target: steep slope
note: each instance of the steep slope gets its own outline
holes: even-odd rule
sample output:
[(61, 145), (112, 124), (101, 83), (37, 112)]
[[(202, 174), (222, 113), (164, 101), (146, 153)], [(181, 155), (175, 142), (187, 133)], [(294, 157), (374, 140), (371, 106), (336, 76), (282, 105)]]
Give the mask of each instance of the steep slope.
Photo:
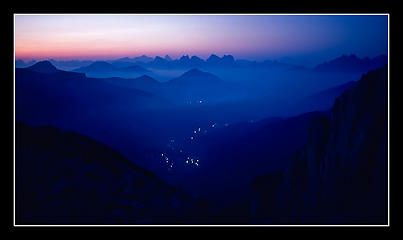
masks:
[(162, 224), (201, 223), (200, 214), (195, 200), (159, 180), (155, 175), (135, 165), (111, 148), (88, 137), (72, 132), (65, 132), (53, 127), (31, 127), (21, 123), (16, 123), (16, 224)]
[(267, 220), (279, 223), (340, 224), (386, 224), (387, 218), (387, 70), (386, 66), (380, 69), (367, 73), (358, 81), (354, 87), (344, 92), (335, 102), (332, 108), (330, 117), (322, 116), (312, 118), (309, 124), (308, 141), (304, 147), (291, 156), (282, 176), (282, 181), (277, 181), (278, 191), (266, 188), (274, 183), (267, 176), (267, 181), (263, 180), (255, 182), (256, 194), (252, 204), (255, 220), (261, 223)]
[(351, 88), (355, 85), (356, 81), (352, 81), (321, 91), (303, 99), (301, 101), (297, 101), (294, 107), (296, 112), (300, 112), (319, 111), (329, 110), (333, 105), (334, 101), (346, 90)]

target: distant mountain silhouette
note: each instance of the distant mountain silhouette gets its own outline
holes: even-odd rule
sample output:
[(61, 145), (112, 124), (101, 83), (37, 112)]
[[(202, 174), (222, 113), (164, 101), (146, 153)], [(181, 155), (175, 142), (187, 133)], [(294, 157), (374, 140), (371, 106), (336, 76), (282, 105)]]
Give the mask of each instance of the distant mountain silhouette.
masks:
[[(225, 55), (221, 58), (213, 54), (206, 61), (199, 57), (195, 56), (184, 55), (178, 59), (172, 60), (169, 56), (164, 58), (157, 56), (150, 62), (137, 63), (144, 67), (150, 66), (157, 67), (172, 68), (205, 67), (227, 67), (236, 66), (237, 62), (232, 55)], [(242, 64), (246, 64), (243, 61)], [(249, 62), (252, 63), (254, 62)]]
[(210, 55), (206, 61), (207, 63), (211, 64), (215, 64), (219, 63), (221, 59), (217, 56), (217, 55), (214, 54)]
[(149, 72), (148, 70), (138, 65), (133, 64), (128, 62), (117, 61), (117, 62), (110, 63), (103, 61), (97, 61), (87, 66), (83, 67), (73, 70), (75, 72), (79, 72), (88, 74), (88, 76), (93, 77), (102, 77), (100, 78), (109, 77), (133, 77), (131, 76)]
[(153, 60), (154, 59), (145, 55), (141, 55), (143, 56), (135, 57), (132, 59), (136, 62), (149, 62)]
[(167, 55), (163, 58), (168, 61), (172, 61), (172, 58), (168, 55)]
[(138, 78), (132, 80), (134, 80), (134, 81), (150, 84), (159, 84), (161, 83), (157, 81), (151, 77), (147, 75), (143, 75)]
[(381, 55), (371, 59), (367, 57), (365, 58), (359, 58), (355, 55), (343, 55), (342, 56), (327, 62), (320, 64), (314, 68), (314, 70), (322, 72), (365, 72), (382, 67), (388, 63), (388, 59), (386, 55)]
[(134, 63), (141, 62), (145, 63), (153, 61), (153, 58), (151, 57), (145, 56), (147, 55), (143, 55), (141, 56), (132, 58), (126, 57), (117, 59), (116, 61), (123, 61), (130, 62)]
[(93, 63), (92, 63), (89, 65), (84, 67), (80, 67), (80, 68), (73, 70), (76, 72), (89, 73), (96, 72), (94, 73), (103, 72), (115, 71), (117, 68), (110, 63), (103, 61), (97, 61)]
[(202, 65), (204, 62), (205, 61), (200, 58), (196, 56), (192, 56), (189, 61), (190, 64), (195, 66)]
[(125, 79), (116, 77), (112, 78), (108, 78), (102, 79), (102, 80), (111, 84), (137, 89), (150, 92), (154, 92), (158, 90), (158, 89), (162, 84), (151, 77), (147, 75), (143, 75), (139, 77), (131, 79)]
[[(195, 67), (193, 68), (202, 67), (256, 67), (281, 67), (288, 66), (289, 64), (273, 61), (258, 62), (246, 60), (237, 60), (231, 55), (225, 55), (222, 57), (212, 54), (205, 60), (197, 56), (184, 55), (177, 59), (173, 59), (166, 54), (165, 57), (157, 56), (153, 58), (143, 55), (139, 57), (129, 58), (131, 57), (125, 57), (114, 60), (102, 61), (83, 61), (79, 60), (63, 61), (50, 60), (54, 65), (59, 66), (66, 70), (85, 71), (85, 67), (88, 67), (92, 63), (107, 62), (118, 68), (127, 67), (134, 64), (138, 65), (144, 68), (150, 67), (161, 68), (184, 68)], [(16, 62), (18, 66), (22, 66), (23, 62), (21, 61)], [(83, 67), (83, 69), (73, 68), (73, 66), (78, 66)], [(298, 66), (292, 64), (289, 66)], [(108, 69), (110, 66), (105, 65)], [(96, 71), (95, 67), (94, 71)]]
[(39, 73), (52, 74), (57, 72), (61, 70), (58, 70), (55, 66), (54, 67), (50, 61), (43, 61), (36, 63), (26, 69), (28, 69)]
[(175, 85), (201, 85), (218, 84), (222, 82), (222, 80), (216, 76), (210, 73), (201, 71), (198, 69), (191, 69), (179, 77), (171, 80), (166, 83), (166, 84)]
[(70, 71), (74, 69), (76, 69), (83, 66), (86, 66), (94, 62), (95, 61), (89, 60), (59, 60), (49, 59), (49, 60), (53, 65), (59, 69), (66, 71)]
[(153, 61), (152, 64), (157, 65), (162, 65), (162, 66), (166, 65), (169, 61), (166, 59), (159, 56), (156, 56)]
[(234, 57), (231, 55), (224, 55), (221, 59), (221, 63), (224, 65), (231, 65), (235, 63)]

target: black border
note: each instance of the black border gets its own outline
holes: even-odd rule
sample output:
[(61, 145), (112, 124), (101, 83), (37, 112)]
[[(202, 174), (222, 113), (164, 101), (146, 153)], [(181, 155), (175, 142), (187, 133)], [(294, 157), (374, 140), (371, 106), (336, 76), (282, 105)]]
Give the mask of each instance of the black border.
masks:
[[(197, 7), (190, 8), (184, 1), (180, 7), (176, 7), (169, 1), (162, 4), (150, 3), (151, 7), (136, 7), (137, 1), (132, 2), (131, 8), (124, 4), (111, 8), (109, 3), (106, 7), (98, 5), (90, 6), (84, 6), (80, 3), (69, 1), (66, 5), (62, 4), (57, 6), (40, 6), (35, 0), (27, 4), (7, 8), (7, 13), (2, 15), (7, 31), (6, 50), (6, 59), (7, 76), (2, 85), (3, 89), (7, 89), (6, 93), (2, 94), (3, 102), (8, 103), (2, 109), (4, 114), (1, 120), (6, 120), (8, 126), (7, 131), (11, 139), (8, 143), (7, 150), (10, 155), (6, 160), (6, 174), (2, 175), (6, 180), (10, 198), (7, 198), (7, 211), (10, 215), (6, 219), (7, 233), (14, 233), (23, 234), (38, 233), (45, 229), (51, 234), (66, 230), (91, 230), (95, 230), (103, 235), (109, 233), (116, 233), (116, 229), (123, 233), (130, 233), (134, 230), (148, 234), (157, 233), (153, 230), (165, 230), (164, 234), (169, 234), (173, 231), (179, 230), (184, 236), (195, 237), (193, 231), (215, 233), (219, 230), (229, 230), (233, 235), (251, 231), (255, 234), (267, 234), (269, 230), (271, 234), (283, 233), (292, 229), (296, 233), (306, 233), (311, 230), (326, 230), (326, 235), (320, 236), (327, 238), (329, 233), (333, 236), (338, 236), (339, 230), (343, 230), (344, 237), (357, 233), (361, 236), (362, 230), (374, 237), (381, 233), (391, 233), (391, 229), (396, 223), (391, 210), (390, 215), (389, 227), (283, 227), (177, 227), (60, 227), (13, 227), (13, 124), (13, 54), (14, 41), (13, 36), (14, 27), (13, 22), (13, 14), (20, 13), (190, 13), (280, 13), (278, 14), (313, 13), (317, 14), (324, 13), (388, 13), (390, 27), (389, 32), (390, 36), (389, 40), (390, 96), (390, 109), (392, 109), (392, 86), (396, 86), (392, 82), (392, 39), (392, 23), (396, 21), (396, 15), (392, 14), (391, 7), (383, 7), (379, 6), (373, 7), (351, 3), (343, 4), (339, 2), (330, 3), (331, 7), (326, 7), (308, 4), (303, 1), (292, 7), (279, 7), (279, 4), (268, 3), (269, 7), (262, 7), (262, 3), (252, 3), (248, 2), (249, 6), (235, 5), (235, 1), (228, 3), (226, 7), (221, 7), (211, 3), (199, 2)], [(390, 150), (390, 188), (392, 188), (392, 154)], [(390, 110), (389, 129), (392, 124), (392, 110)], [(390, 191), (390, 209), (392, 209), (392, 191)], [(389, 143), (391, 149), (391, 139), (394, 135), (390, 129), (390, 136)], [(175, 237), (171, 235), (163, 235), (163, 237)], [(213, 237), (216, 235), (206, 235), (206, 237)], [(261, 235), (268, 237), (272, 235)]]

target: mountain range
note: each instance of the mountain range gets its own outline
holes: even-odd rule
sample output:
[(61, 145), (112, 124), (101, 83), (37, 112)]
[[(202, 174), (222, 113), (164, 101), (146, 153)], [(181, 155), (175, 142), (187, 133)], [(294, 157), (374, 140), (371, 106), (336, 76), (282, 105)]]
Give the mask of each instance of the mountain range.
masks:
[[(64, 61), (48, 60), (55, 66), (65, 70), (91, 71), (90, 64), (100, 62), (105, 66), (105, 69), (95, 67), (94, 71), (101, 71), (114, 70), (135, 65), (145, 68), (198, 68), (202, 67), (207, 68), (222, 68), (233, 67), (242, 68), (246, 67), (263, 68), (272, 67), (290, 69), (308, 69), (297, 64), (286, 63), (281, 60), (268, 60), (259, 62), (255, 61), (236, 59), (231, 55), (225, 55), (222, 57), (212, 54), (205, 60), (197, 56), (184, 55), (178, 59), (173, 59), (167, 55), (164, 57), (157, 56), (153, 58), (144, 55), (132, 58), (126, 57), (113, 60), (102, 61), (80, 60), (68, 60)], [(335, 72), (339, 71), (358, 72), (364, 72), (381, 67), (387, 63), (388, 59), (386, 55), (382, 55), (372, 58), (360, 58), (353, 54), (349, 55), (344, 55), (326, 62), (317, 65), (311, 69), (320, 72)], [(35, 60), (27, 63), (18, 58), (15, 63), (15, 67), (26, 67), (34, 64)], [(146, 70), (138, 68), (137, 71), (147, 72)], [(109, 63), (114, 66), (108, 66), (105, 63)], [(89, 67), (87, 70), (85, 67)]]
[[(193, 68), (163, 84), (144, 74), (136, 78), (91, 78), (84, 73), (61, 71), (45, 60), (26, 68), (15, 68), (16, 103), (16, 122), (16, 133), (17, 179), (20, 184), (16, 190), (17, 223), (129, 223), (137, 224), (170, 223), (227, 223), (248, 224), (277, 223), (296, 224), (327, 223), (382, 223), (386, 222), (387, 66), (367, 73), (358, 81), (350, 82), (316, 93), (307, 102), (320, 102), (320, 111), (308, 112), (289, 118), (267, 117), (263, 120), (225, 124), (217, 121), (219, 115), (228, 120), (228, 106), (216, 104), (203, 108), (205, 101), (201, 96), (229, 94), (230, 85), (215, 74)], [(166, 137), (171, 143), (162, 145), (172, 149), (173, 133), (186, 154), (198, 154), (201, 160), (199, 171), (175, 172), (174, 177), (184, 180), (183, 191), (166, 184), (139, 163), (161, 166), (159, 145)], [(189, 97), (195, 97), (197, 108), (179, 107), (172, 110), (169, 99)], [(210, 200), (202, 202), (184, 192), (193, 189), (206, 194)], [(185, 132), (201, 126), (207, 133), (191, 140)], [(234, 112), (252, 111), (253, 105), (233, 104)], [(107, 62), (98, 62), (91, 67), (122, 69), (130, 66), (117, 67)], [(209, 61), (221, 61), (233, 65), (233, 58), (227, 56), (225, 60), (213, 56)], [(180, 60), (184, 63), (191, 61), (200, 62), (197, 58), (187, 56)], [(158, 147), (151, 151), (144, 142), (151, 142)], [(153, 111), (147, 109), (151, 104), (160, 107)], [(207, 207), (211, 200), (220, 206)], [(159, 61), (175, 62), (162, 57)], [(60, 129), (74, 129), (75, 133)], [(340, 67), (337, 60), (333, 65)], [(43, 127), (50, 124), (57, 127)]]
[(84, 73), (91, 77), (105, 77), (128, 76), (132, 76), (132, 74), (136, 75), (150, 72), (150, 71), (138, 65), (125, 65), (118, 67), (110, 63), (103, 61), (96, 61), (87, 66), (81, 67), (77, 69), (72, 70), (73, 72), (77, 72)]

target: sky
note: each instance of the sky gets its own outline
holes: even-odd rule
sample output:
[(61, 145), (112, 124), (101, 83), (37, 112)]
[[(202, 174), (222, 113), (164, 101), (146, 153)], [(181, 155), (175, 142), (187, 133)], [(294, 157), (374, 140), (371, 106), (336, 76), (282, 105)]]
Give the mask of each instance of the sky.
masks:
[(227, 54), (233, 55), (237, 59), (260, 60), (273, 59), (291, 59), (308, 63), (318, 61), (328, 60), (344, 54), (355, 54), (360, 57), (374, 57), (381, 54), (387, 54), (388, 48), (388, 15), (202, 15), (109, 15), (105, 14), (69, 15), (64, 14), (50, 15), (22, 15), (15, 15), (15, 59), (82, 59), (99, 60), (114, 59), (122, 57), (136, 57), (144, 54), (151, 57), (168, 55), (173, 58), (177, 58), (183, 55), (196, 55), (204, 59), (213, 54), (220, 56)]

